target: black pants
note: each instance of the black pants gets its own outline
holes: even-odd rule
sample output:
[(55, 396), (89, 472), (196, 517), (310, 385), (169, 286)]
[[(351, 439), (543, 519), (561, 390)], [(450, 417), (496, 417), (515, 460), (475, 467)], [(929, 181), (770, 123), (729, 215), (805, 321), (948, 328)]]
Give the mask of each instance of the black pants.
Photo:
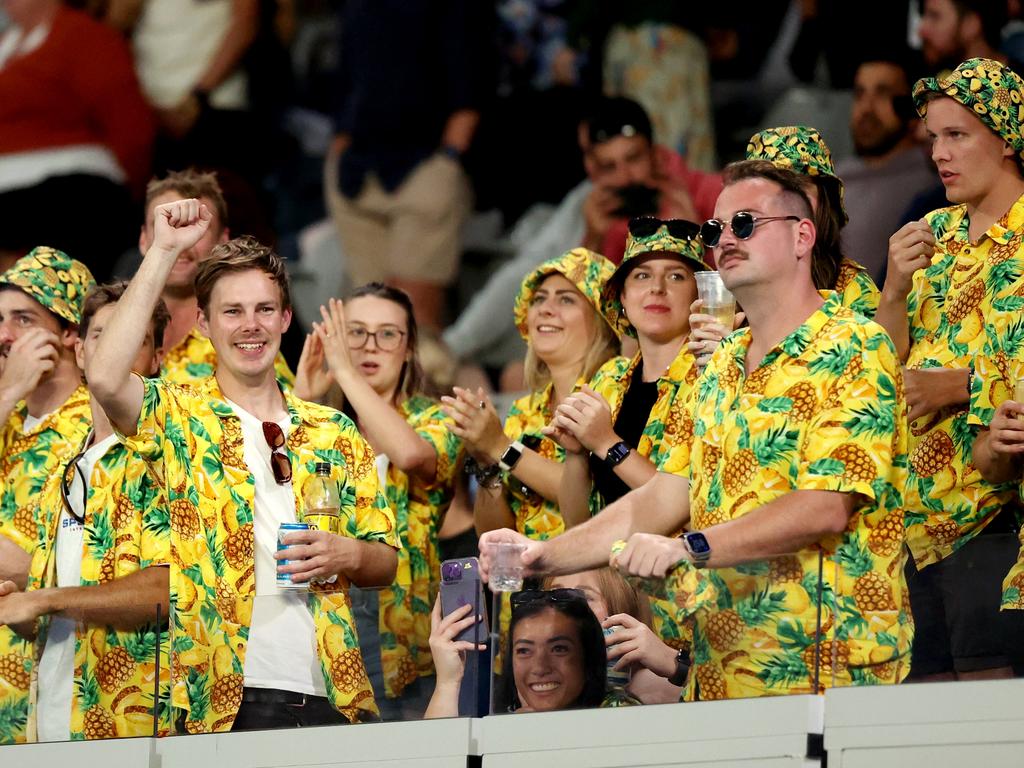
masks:
[(238, 731), (295, 728), (330, 725), (348, 725), (347, 719), (333, 708), (326, 698), (273, 689), (244, 688), (243, 701), (232, 727), (233, 732)]

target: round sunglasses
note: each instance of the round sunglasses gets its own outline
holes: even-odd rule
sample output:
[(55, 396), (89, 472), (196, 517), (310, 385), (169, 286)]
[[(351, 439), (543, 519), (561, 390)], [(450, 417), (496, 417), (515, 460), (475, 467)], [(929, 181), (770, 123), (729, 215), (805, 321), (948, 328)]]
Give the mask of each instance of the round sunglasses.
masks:
[(699, 236), (700, 226), (694, 222), (681, 219), (672, 219), (664, 220), (654, 217), (644, 216), (631, 219), (628, 225), (628, 231), (634, 238), (639, 239), (651, 237), (664, 227), (670, 236), (684, 240), (694, 240)]
[[(758, 217), (748, 212), (742, 211), (735, 214), (728, 223), (736, 237), (741, 240), (746, 240), (752, 236), (756, 227), (764, 223), (775, 221), (802, 221), (801, 217), (795, 215), (762, 217)], [(700, 226), (700, 237), (706, 247), (717, 247), (727, 224), (720, 219), (710, 219)]]

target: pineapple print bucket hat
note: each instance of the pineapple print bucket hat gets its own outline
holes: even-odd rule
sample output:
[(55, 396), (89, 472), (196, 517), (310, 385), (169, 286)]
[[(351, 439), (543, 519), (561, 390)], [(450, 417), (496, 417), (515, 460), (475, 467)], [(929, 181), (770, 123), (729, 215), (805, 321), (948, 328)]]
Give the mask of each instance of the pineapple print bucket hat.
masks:
[(524, 279), (514, 305), (514, 317), (516, 326), (524, 340), (528, 340), (527, 312), (535, 292), (542, 282), (551, 274), (561, 274), (572, 283), (619, 337), (622, 333), (622, 329), (604, 313), (601, 298), (604, 287), (615, 271), (615, 264), (600, 254), (584, 248), (575, 248), (560, 256), (544, 262)]
[(0, 276), (0, 284), (16, 286), (51, 312), (75, 326), (80, 323), (84, 298), (95, 282), (90, 270), (83, 264), (59, 250), (44, 246), (34, 248)]
[(961, 63), (951, 72), (940, 78), (923, 78), (915, 84), (912, 95), (917, 112), (922, 118), (926, 115), (930, 94), (938, 94), (951, 98), (971, 111), (984, 124), (1014, 149), (1020, 159), (1024, 160), (1024, 137), (1021, 132), (1024, 118), (1024, 81), (1016, 72), (997, 61), (981, 58), (972, 58)]
[[(676, 236), (668, 230), (675, 222), (670, 223), (647, 217), (641, 217), (630, 222), (630, 228), (622, 261), (606, 283), (602, 292), (602, 312), (620, 335), (625, 334), (635, 337), (636, 331), (626, 316), (621, 304), (620, 297), (622, 286), (631, 269), (637, 265), (636, 259), (647, 256), (677, 256), (679, 260), (695, 271), (705, 271), (713, 269), (705, 260), (705, 248), (699, 237), (699, 227), (693, 223), (693, 235)], [(655, 227), (652, 234), (634, 234), (634, 229), (643, 232)], [(647, 225), (645, 229), (638, 228), (637, 223)]]
[(835, 199), (844, 224), (850, 221), (844, 205), (844, 187), (840, 178), (836, 175), (829, 147), (816, 129), (810, 126), (798, 125), (771, 128), (760, 131), (751, 137), (746, 148), (746, 160), (762, 160), (770, 162), (777, 167), (806, 176), (823, 180), (834, 190)]

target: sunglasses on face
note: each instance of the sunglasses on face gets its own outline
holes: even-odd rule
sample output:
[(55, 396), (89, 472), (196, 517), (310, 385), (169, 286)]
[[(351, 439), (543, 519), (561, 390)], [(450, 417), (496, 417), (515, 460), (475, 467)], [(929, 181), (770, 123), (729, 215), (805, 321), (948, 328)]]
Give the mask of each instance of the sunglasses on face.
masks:
[(275, 481), (279, 486), (289, 483), (292, 478), (292, 469), (288, 455), (284, 452), (285, 440), (283, 432), (278, 424), (271, 422), (262, 422), (264, 436), (268, 445), (272, 449), (271, 458), (271, 466)]
[(722, 221), (718, 219), (711, 219), (705, 222), (700, 228), (700, 236), (706, 247), (717, 247), (727, 225), (731, 227), (733, 233), (739, 240), (746, 240), (753, 235), (756, 227), (764, 223), (775, 221), (802, 221), (801, 217), (793, 215), (783, 216), (758, 217), (748, 212), (742, 211), (735, 214), (728, 223)]
[(513, 611), (523, 606), (538, 603), (554, 604), (575, 601), (587, 602), (585, 593), (579, 589), (560, 588), (548, 590), (523, 590), (511, 595), (511, 606)]
[(670, 236), (683, 240), (694, 240), (699, 236), (700, 226), (693, 222), (681, 219), (673, 219), (665, 220), (646, 216), (633, 218), (628, 225), (629, 233), (636, 239), (643, 239), (655, 235), (660, 229), (665, 228)]

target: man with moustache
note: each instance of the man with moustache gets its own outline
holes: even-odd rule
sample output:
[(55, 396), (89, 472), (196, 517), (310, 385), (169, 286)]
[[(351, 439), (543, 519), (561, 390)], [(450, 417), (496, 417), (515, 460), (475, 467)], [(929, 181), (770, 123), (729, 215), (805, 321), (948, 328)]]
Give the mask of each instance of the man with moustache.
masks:
[(845, 189), (844, 205), (850, 218), (842, 233), (843, 247), (848, 257), (867, 268), (876, 284), (882, 284), (885, 273), (889, 236), (905, 222), (904, 214), (917, 196), (936, 187), (934, 167), (916, 138), (919, 121), (910, 96), (912, 60), (910, 52), (897, 50), (867, 58), (857, 68), (854, 78), (854, 99), (849, 120), (856, 156), (837, 164), (837, 175), (842, 178)]
[(908, 543), (916, 565), (907, 571), (918, 636), (912, 666), (915, 680), (987, 679), (1009, 677), (1020, 658), (1020, 629), (1010, 625), (1014, 617), (999, 613), (1001, 582), (1016, 558), (1015, 485), (986, 483), (971, 459), (975, 434), (967, 419), (975, 357), (983, 352), (987, 336), (998, 336), (1024, 290), (1024, 145), (1020, 106), (1024, 97), (1024, 83), (1017, 73), (990, 59), (969, 59), (945, 77), (918, 80), (913, 91), (914, 102), (932, 138), (932, 155), (951, 206), (931, 212), (924, 219), (906, 224), (890, 238), (888, 273), (876, 319), (887, 328), (905, 365), (906, 396), (910, 411), (909, 475), (905, 498)]

